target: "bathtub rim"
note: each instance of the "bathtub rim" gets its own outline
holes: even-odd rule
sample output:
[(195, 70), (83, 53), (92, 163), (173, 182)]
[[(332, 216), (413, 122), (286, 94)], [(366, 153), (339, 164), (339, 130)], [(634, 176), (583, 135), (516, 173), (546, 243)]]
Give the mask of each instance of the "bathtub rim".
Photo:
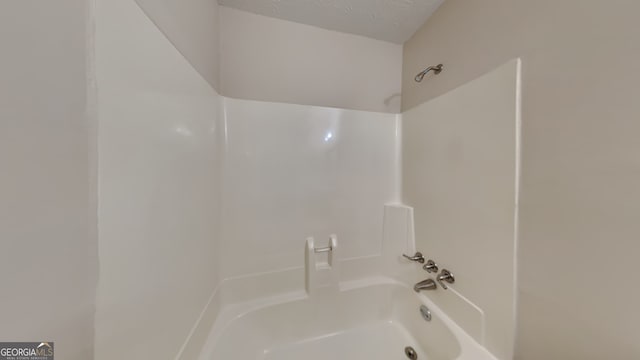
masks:
[[(455, 359), (498, 360), (493, 355), (467, 333), (457, 324), (437, 305), (429, 298), (425, 292), (414, 293), (412, 287), (407, 283), (391, 277), (375, 275), (368, 277), (352, 280), (340, 281), (338, 288), (338, 294), (365, 288), (379, 286), (390, 286), (403, 288), (408, 293), (412, 293), (422, 304), (426, 305), (439, 320), (443, 323), (456, 339), (460, 348), (460, 355)], [(236, 320), (253, 312), (273, 306), (295, 301), (303, 301), (311, 297), (302, 288), (289, 291), (272, 294), (262, 297), (236, 303), (221, 305), (218, 315), (215, 320), (197, 357), (198, 360), (209, 360), (205, 357), (212, 352), (220, 338), (228, 327)]]

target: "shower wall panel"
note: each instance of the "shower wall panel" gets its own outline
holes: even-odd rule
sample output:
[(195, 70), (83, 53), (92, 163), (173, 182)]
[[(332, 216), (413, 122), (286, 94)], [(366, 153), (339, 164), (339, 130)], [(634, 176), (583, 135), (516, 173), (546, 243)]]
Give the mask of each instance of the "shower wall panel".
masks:
[(145, 15), (133, 0), (98, 0), (96, 6), (96, 63), (99, 122), (99, 245), (100, 273), (96, 319), (96, 359), (171, 359), (176, 356), (217, 284), (218, 275), (216, 257), (220, 198), (221, 134), (220, 118), (221, 100), (206, 80), (202, 78)]
[(433, 292), (430, 296), (471, 335), (500, 359), (511, 359), (513, 355), (515, 320), (515, 265), (519, 151), (517, 139), (519, 126), (519, 60), (513, 60), (499, 68), (452, 91), (403, 113), (403, 203), (414, 207), (416, 247), (456, 276), (450, 290)]
[(397, 201), (397, 115), (332, 108), (230, 99), (225, 100), (226, 146), (223, 201), (225, 209), (222, 217), (224, 234), (220, 260), (225, 277), (265, 272), (303, 266), (305, 238), (313, 236), (322, 247), (332, 233), (336, 233), (343, 258), (360, 257), (379, 254), (381, 245), (384, 203)]

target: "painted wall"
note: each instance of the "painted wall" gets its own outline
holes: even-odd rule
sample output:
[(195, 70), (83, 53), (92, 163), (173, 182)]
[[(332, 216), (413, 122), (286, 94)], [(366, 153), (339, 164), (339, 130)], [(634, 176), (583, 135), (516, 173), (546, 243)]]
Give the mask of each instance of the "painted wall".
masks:
[[(523, 107), (522, 192), (520, 213), (519, 278), (519, 320), (516, 359), (634, 359), (640, 357), (640, 347), (636, 338), (640, 330), (640, 289), (629, 276), (611, 276), (615, 274), (636, 274), (637, 268), (640, 198), (636, 185), (640, 182), (639, 143), (637, 138), (640, 104), (637, 100), (637, 85), (640, 81), (640, 72), (634, 70), (640, 60), (640, 47), (637, 42), (639, 2), (619, 0), (515, 1), (493, 0), (480, 2), (448, 0), (404, 48), (403, 108), (407, 110), (485, 73), (512, 58), (521, 57), (523, 62)], [(439, 62), (445, 63), (446, 71), (417, 85), (411, 79), (422, 66)]]
[(349, 34), (340, 33), (297, 23), (257, 15), (220, 6), (221, 90), (223, 95), (238, 98), (373, 111), (397, 113), (400, 108), (402, 49), (400, 45)]
[(219, 24), (218, 20), (219, 10), (217, 0), (191, 0), (186, 7), (184, 1), (176, 0), (135, 0), (156, 25), (191, 64), (213, 87), (219, 91)]
[(403, 202), (414, 208), (416, 248), (443, 268), (453, 272), (456, 280), (448, 289), (429, 293), (430, 297), (470, 335), (501, 359), (512, 359), (515, 334), (515, 271), (517, 179), (518, 79), (519, 62), (513, 60), (488, 74), (403, 113), (402, 122), (402, 156)]
[(390, 114), (288, 104), (260, 102), (226, 98), (225, 103), (226, 144), (223, 191), (224, 211), (222, 217), (224, 241), (221, 245), (220, 260), (224, 277), (236, 276), (304, 266), (304, 245), (307, 237), (314, 236), (321, 245), (332, 234), (337, 233), (343, 259), (379, 254), (382, 240), (382, 225), (385, 202), (398, 201), (396, 115)]
[(91, 173), (92, 149), (90, 143), (90, 123), (86, 108), (87, 90), (86, 42), (87, 36), (85, 0), (65, 0), (48, 2), (24, 0), (0, 2), (0, 41), (2, 48), (0, 59), (0, 165), (0, 236), (2, 243), (0, 254), (0, 282), (2, 286), (2, 298), (0, 302), (0, 340), (5, 341), (55, 341), (56, 358), (75, 360), (91, 359), (93, 351), (93, 315), (95, 308), (95, 288), (97, 279), (95, 202), (90, 194), (95, 179)]
[(198, 0), (186, 6), (179, 0), (135, 0), (158, 27), (203, 77), (222, 95), (239, 98), (396, 113), (400, 111), (402, 49), (400, 45), (350, 34), (336, 32), (297, 23), (257, 15), (218, 5), (216, 1)]
[(96, 9), (96, 61), (99, 119), (99, 240), (100, 274), (96, 319), (96, 360), (122, 358), (125, 351), (126, 358), (169, 359), (176, 357), (217, 285), (218, 273), (216, 257), (219, 226), (221, 147), (220, 98), (206, 80), (202, 78), (147, 17), (133, 0), (99, 0)]

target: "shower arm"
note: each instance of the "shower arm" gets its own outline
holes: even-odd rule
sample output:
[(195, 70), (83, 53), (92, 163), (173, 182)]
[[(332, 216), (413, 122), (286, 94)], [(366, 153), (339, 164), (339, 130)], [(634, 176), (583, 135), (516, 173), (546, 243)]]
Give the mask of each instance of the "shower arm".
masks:
[(433, 73), (437, 75), (441, 72), (443, 68), (443, 64), (439, 64), (435, 66), (430, 66), (415, 76), (414, 80), (417, 82), (421, 82), (426, 74), (431, 71), (433, 71)]

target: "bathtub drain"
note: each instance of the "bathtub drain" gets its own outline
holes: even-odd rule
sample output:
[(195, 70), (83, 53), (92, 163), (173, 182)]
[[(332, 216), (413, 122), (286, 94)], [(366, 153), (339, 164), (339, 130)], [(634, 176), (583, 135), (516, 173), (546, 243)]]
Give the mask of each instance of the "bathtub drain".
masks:
[(417, 360), (418, 358), (417, 352), (410, 346), (406, 346), (404, 350), (405, 354), (409, 360)]

